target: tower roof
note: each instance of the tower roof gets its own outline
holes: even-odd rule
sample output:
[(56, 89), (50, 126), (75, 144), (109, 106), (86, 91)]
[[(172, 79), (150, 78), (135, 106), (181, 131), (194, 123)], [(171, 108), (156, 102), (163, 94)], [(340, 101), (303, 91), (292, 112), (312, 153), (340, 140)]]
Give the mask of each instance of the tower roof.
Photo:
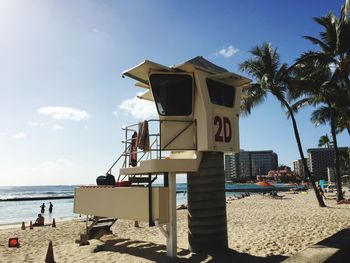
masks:
[(199, 67), (218, 73), (225, 73), (230, 71), (218, 66), (202, 57), (203, 56), (197, 56), (183, 63), (184, 64), (188, 64), (186, 63), (192, 64), (195, 66)]

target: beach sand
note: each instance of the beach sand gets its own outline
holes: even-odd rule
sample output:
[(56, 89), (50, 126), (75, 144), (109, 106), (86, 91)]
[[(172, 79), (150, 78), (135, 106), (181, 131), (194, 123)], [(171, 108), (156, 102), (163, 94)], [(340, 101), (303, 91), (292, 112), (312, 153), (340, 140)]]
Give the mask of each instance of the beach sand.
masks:
[[(278, 262), (294, 254), (310, 245), (318, 242), (345, 228), (350, 227), (350, 204), (337, 205), (334, 199), (326, 200), (327, 208), (320, 208), (312, 191), (296, 194), (284, 193), (284, 199), (274, 199), (257, 195), (227, 202), (227, 209), (229, 244), (229, 251), (222, 253), (214, 253), (192, 254), (188, 251), (187, 226), (187, 210), (177, 210), (178, 242), (178, 258), (175, 262)], [(132, 221), (120, 220), (112, 227), (113, 235), (105, 235), (99, 240), (90, 240), (90, 246), (80, 246), (74, 242), (85, 229), (85, 223), (83, 219), (57, 222), (57, 228), (46, 226), (29, 230), (28, 225), (26, 230), (20, 230), (20, 225), (14, 228), (0, 230), (0, 262), (44, 262), (49, 241), (53, 241), (54, 254), (56, 262), (174, 262), (166, 256), (165, 238), (156, 227), (148, 227), (146, 222), (140, 223), (140, 228), (135, 228)], [(7, 244), (10, 237), (19, 237), (20, 248), (8, 248)]]

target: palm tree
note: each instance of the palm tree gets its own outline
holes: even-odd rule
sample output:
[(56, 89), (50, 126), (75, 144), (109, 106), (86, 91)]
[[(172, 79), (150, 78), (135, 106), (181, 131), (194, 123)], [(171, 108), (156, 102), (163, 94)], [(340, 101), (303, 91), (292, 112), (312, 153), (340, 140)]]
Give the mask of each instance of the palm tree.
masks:
[(343, 98), (346, 97), (346, 91), (338, 88), (337, 82), (331, 82), (330, 80), (332, 76), (331, 70), (328, 66), (321, 65), (316, 61), (305, 61), (302, 63), (292, 66), (294, 78), (289, 84), (290, 95), (293, 100), (300, 99), (292, 105), (293, 113), (297, 113), (298, 109), (306, 105), (312, 105), (318, 108), (312, 113), (311, 120), (316, 126), (328, 123), (330, 124), (335, 154), (335, 164), (336, 172), (335, 176), (337, 184), (337, 197), (338, 201), (343, 199), (341, 182), (340, 169), (339, 152), (336, 133), (336, 123), (342, 115), (344, 102), (342, 102)]
[(350, 135), (350, 123), (347, 119), (347, 116), (346, 116), (339, 114), (340, 115), (336, 115), (336, 133), (338, 134), (344, 131), (345, 130), (347, 130), (349, 137)]
[[(296, 65), (300, 65), (296, 69), (304, 73), (303, 80), (307, 79), (316, 84), (316, 88), (311, 89), (312, 96), (303, 100), (314, 105), (322, 104), (313, 114), (311, 119), (316, 125), (321, 124), (330, 123), (335, 153), (335, 160), (337, 188), (337, 201), (343, 200), (341, 181), (339, 151), (337, 143), (337, 132), (347, 128), (350, 136), (349, 128), (350, 118), (350, 82), (349, 78), (350, 70), (350, 24), (347, 18), (349, 3), (342, 7), (339, 18), (330, 13), (323, 17), (314, 18), (314, 21), (323, 27), (323, 31), (319, 34), (319, 38), (308, 36), (303, 37), (319, 47), (320, 51), (309, 51), (304, 53), (297, 60)], [(308, 88), (304, 85), (303, 89)], [(299, 102), (299, 105), (303, 104)]]
[(320, 147), (325, 146), (328, 148), (329, 148), (330, 141), (328, 136), (327, 134), (322, 136), (321, 136), (319, 140), (318, 146)]
[(344, 91), (342, 97), (344, 99), (337, 101), (343, 103), (339, 108), (338, 104), (338, 116), (340, 115), (336, 123), (340, 125), (341, 129), (347, 128), (350, 136), (350, 82), (349, 78), (350, 72), (350, 23), (348, 19), (348, 14), (350, 6), (350, 1), (346, 1), (346, 4), (342, 7), (339, 18), (330, 13), (323, 17), (317, 17), (313, 20), (324, 29), (319, 34), (319, 39), (311, 36), (305, 36), (303, 37), (319, 48), (319, 51), (308, 51), (302, 54), (297, 60), (297, 64), (319, 65), (313, 68), (315, 72), (311, 72), (312, 74), (316, 72), (321, 68), (325, 67), (330, 69), (330, 76), (327, 81), (338, 87), (338, 92), (341, 88)]
[(335, 166), (336, 172), (335, 176), (337, 188), (337, 200), (338, 202), (343, 199), (344, 199), (342, 191), (341, 175), (340, 168), (340, 156), (339, 149), (337, 143), (336, 129), (334, 119), (334, 114), (335, 110), (333, 109), (331, 104), (329, 102), (328, 107), (322, 107), (316, 110), (312, 113), (311, 121), (315, 123), (325, 124), (325, 123), (329, 122), (331, 127), (331, 131), (333, 139), (333, 143), (335, 155)]
[(281, 64), (277, 50), (273, 49), (271, 45), (267, 43), (264, 43), (260, 46), (254, 47), (250, 52), (253, 57), (241, 63), (239, 66), (242, 71), (246, 72), (258, 82), (254, 84), (247, 90), (243, 96), (242, 105), (242, 109), (246, 114), (250, 114), (253, 107), (264, 101), (268, 93), (271, 93), (281, 103), (282, 107), (286, 108), (289, 115), (292, 121), (293, 129), (299, 152), (304, 168), (305, 172), (311, 183), (320, 206), (325, 208), (325, 204), (316, 186), (314, 179), (309, 170), (303, 151), (300, 137), (296, 121), (293, 110), (286, 98), (288, 90), (288, 83), (290, 80), (290, 76), (287, 63)]
[(348, 175), (348, 179), (349, 178), (350, 168), (350, 149), (349, 149), (346, 151), (341, 152), (340, 159), (343, 171), (344, 171), (344, 173)]

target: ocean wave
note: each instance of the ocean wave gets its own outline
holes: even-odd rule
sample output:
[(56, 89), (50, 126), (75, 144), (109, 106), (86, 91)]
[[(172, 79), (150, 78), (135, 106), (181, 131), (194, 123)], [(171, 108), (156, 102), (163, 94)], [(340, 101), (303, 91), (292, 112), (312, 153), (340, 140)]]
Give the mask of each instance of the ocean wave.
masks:
[(73, 195), (74, 190), (75, 186), (16, 186), (12, 187), (0, 187), (0, 199), (7, 199), (28, 198), (52, 197), (70, 196)]
[(64, 193), (46, 194), (42, 194), (44, 193), (38, 194), (13, 194), (9, 195), (5, 194), (6, 195), (0, 195), (0, 200), (5, 200), (23, 198), (29, 198), (27, 199), (34, 198), (40, 198), (53, 197), (57, 197), (72, 196), (73, 194), (73, 192), (69, 193)]

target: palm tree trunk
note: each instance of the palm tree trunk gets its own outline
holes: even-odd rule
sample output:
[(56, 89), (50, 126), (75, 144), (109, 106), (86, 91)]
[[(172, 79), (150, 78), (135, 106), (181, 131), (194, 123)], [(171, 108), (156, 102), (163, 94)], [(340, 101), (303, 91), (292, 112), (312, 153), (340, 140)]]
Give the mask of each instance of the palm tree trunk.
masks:
[(336, 173), (335, 177), (337, 190), (337, 202), (344, 199), (342, 191), (342, 186), (340, 169), (339, 150), (338, 148), (337, 141), (336, 131), (334, 119), (334, 112), (331, 104), (329, 103), (327, 103), (331, 113), (330, 119), (331, 129), (333, 139), (333, 143), (335, 152), (335, 163)]
[(292, 120), (293, 127), (295, 138), (296, 139), (299, 152), (304, 168), (306, 175), (309, 179), (313, 188), (320, 207), (326, 207), (326, 206), (322, 197), (319, 192), (315, 183), (314, 177), (312, 176), (310, 171), (308, 167), (306, 159), (305, 159), (299, 134), (297, 125), (293, 111), (288, 102), (283, 99), (280, 99), (281, 101), (285, 106), (288, 110), (291, 118)]

